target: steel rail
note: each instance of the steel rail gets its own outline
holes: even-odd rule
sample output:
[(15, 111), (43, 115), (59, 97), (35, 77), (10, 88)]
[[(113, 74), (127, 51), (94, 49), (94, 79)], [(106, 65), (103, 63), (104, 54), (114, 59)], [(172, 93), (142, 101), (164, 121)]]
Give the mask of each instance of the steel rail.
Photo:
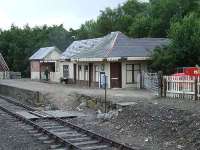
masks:
[[(143, 148), (137, 147), (130, 147), (121, 143), (115, 141), (107, 138), (101, 135), (97, 134), (93, 132), (82, 128), (69, 122), (62, 119), (52, 116), (49, 118), (48, 119), (56, 121), (62, 125), (66, 127), (69, 127), (75, 130), (85, 134), (89, 136), (102, 142), (103, 143), (108, 144), (121, 150), (143, 150)], [(76, 146), (72, 143), (62, 138), (57, 136), (46, 129), (38, 125), (32, 121), (25, 118), (15, 113), (10, 111), (2, 106), (0, 106), (0, 109), (19, 119), (24, 122), (32, 126), (36, 129), (49, 136), (49, 137), (54, 139), (64, 145), (74, 149), (80, 149), (80, 147)], [(30, 111), (38, 111), (38, 110), (32, 107), (26, 105), (20, 102), (13, 101), (15, 100), (11, 98), (10, 98), (0, 95), (0, 99), (1, 98), (11, 103), (25, 108)], [(42, 111), (40, 111), (43, 113), (46, 113)]]

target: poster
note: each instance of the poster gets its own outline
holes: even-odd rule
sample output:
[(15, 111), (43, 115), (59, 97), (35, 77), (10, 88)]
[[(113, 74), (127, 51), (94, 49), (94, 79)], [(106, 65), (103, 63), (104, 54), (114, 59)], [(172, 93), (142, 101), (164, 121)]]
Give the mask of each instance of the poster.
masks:
[(105, 72), (100, 72), (100, 77), (99, 88), (103, 88), (107, 87), (107, 78), (105, 74)]

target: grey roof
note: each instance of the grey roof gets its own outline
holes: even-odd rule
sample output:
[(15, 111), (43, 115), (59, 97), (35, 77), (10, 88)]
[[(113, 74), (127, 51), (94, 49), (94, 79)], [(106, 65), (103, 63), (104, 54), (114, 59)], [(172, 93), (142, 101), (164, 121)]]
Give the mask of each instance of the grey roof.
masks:
[(101, 42), (102, 38), (97, 38), (95, 39), (91, 39), (85, 40), (75, 41), (67, 48), (63, 54), (62, 53), (61, 60), (62, 58), (64, 59), (71, 58), (76, 56), (82, 52), (85, 51), (92, 49)]
[(163, 38), (137, 38), (133, 39), (128, 37), (122, 33), (117, 31), (118, 32), (113, 32), (103, 37), (94, 39), (75, 41), (69, 46), (61, 56), (61, 59), (80, 58), (97, 58), (118, 57), (146, 57), (150, 55), (151, 51), (157, 47), (158, 47), (169, 44), (169, 39)]
[(59, 52), (61, 51), (56, 47), (54, 46), (52, 47), (47, 47), (41, 48), (34, 53), (29, 59), (30, 60), (41, 60), (45, 58), (48, 54), (55, 50)]
[(119, 33), (117, 37), (114, 45), (111, 52), (109, 53), (109, 57), (146, 57), (150, 56), (151, 52), (157, 47), (161, 47), (170, 43), (170, 40), (165, 38), (130, 38), (121, 33)]

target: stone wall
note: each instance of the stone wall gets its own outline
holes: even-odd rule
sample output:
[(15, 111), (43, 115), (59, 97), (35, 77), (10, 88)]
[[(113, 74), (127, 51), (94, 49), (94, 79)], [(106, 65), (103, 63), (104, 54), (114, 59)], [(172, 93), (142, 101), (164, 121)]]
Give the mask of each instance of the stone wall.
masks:
[(37, 91), (33, 91), (25, 89), (18, 88), (0, 84), (0, 95), (6, 96), (14, 98), (19, 101), (23, 103), (28, 105), (37, 107), (42, 106), (44, 102), (44, 98), (42, 94), (41, 93)]

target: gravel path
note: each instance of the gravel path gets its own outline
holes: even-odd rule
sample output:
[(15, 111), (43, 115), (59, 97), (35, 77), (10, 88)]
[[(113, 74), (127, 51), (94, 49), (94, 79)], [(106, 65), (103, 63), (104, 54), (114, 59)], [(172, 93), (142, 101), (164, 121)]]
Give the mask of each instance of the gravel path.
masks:
[(28, 132), (28, 131), (23, 130), (17, 122), (13, 122), (13, 118), (5, 113), (1, 111), (0, 112), (0, 150), (45, 150), (49, 148), (44, 144), (42, 143), (34, 137), (31, 136)]
[[(47, 98), (51, 103), (56, 104), (58, 108), (67, 110), (69, 106), (74, 104), (74, 97), (71, 95), (78, 94), (82, 94), (87, 96), (96, 97), (100, 97), (104, 98), (104, 90), (100, 89), (85, 88), (81, 87), (67, 85), (57, 84), (50, 84), (44, 83), (28, 80), (29, 79), (25, 80), (21, 79), (23, 80), (2, 80), (1, 79), (0, 84), (3, 84), (21, 88), (33, 90), (42, 92)], [(150, 92), (145, 90), (125, 89), (111, 89), (113, 90), (108, 90), (108, 100), (116, 102), (139, 102), (160, 104), (161, 105), (174, 107), (179, 109), (192, 111), (198, 113), (200, 113), (200, 101), (187, 100), (186, 98), (185, 100), (179, 99), (174, 99), (166, 98), (168, 99), (160, 98), (156, 98), (155, 95)]]
[[(102, 89), (96, 88), (89, 88), (76, 86), (72, 85), (56, 84), (51, 84), (33, 81), (26, 79), (24, 79), (19, 80), (2, 80), (1, 79), (0, 84), (3, 84), (21, 88), (26, 89), (34, 90), (35, 91), (39, 91), (45, 93), (53, 93), (55, 97), (56, 97), (59, 99), (66, 98), (69, 94), (74, 93), (85, 94), (89, 96), (103, 96), (104, 98), (104, 90)], [(122, 97), (120, 98), (127, 97), (134, 98), (138, 97), (143, 98), (147, 98), (149, 99), (155, 96), (150, 92), (145, 90), (121, 89), (111, 89), (113, 90), (108, 89), (107, 93), (108, 97), (112, 98), (113, 97)]]

